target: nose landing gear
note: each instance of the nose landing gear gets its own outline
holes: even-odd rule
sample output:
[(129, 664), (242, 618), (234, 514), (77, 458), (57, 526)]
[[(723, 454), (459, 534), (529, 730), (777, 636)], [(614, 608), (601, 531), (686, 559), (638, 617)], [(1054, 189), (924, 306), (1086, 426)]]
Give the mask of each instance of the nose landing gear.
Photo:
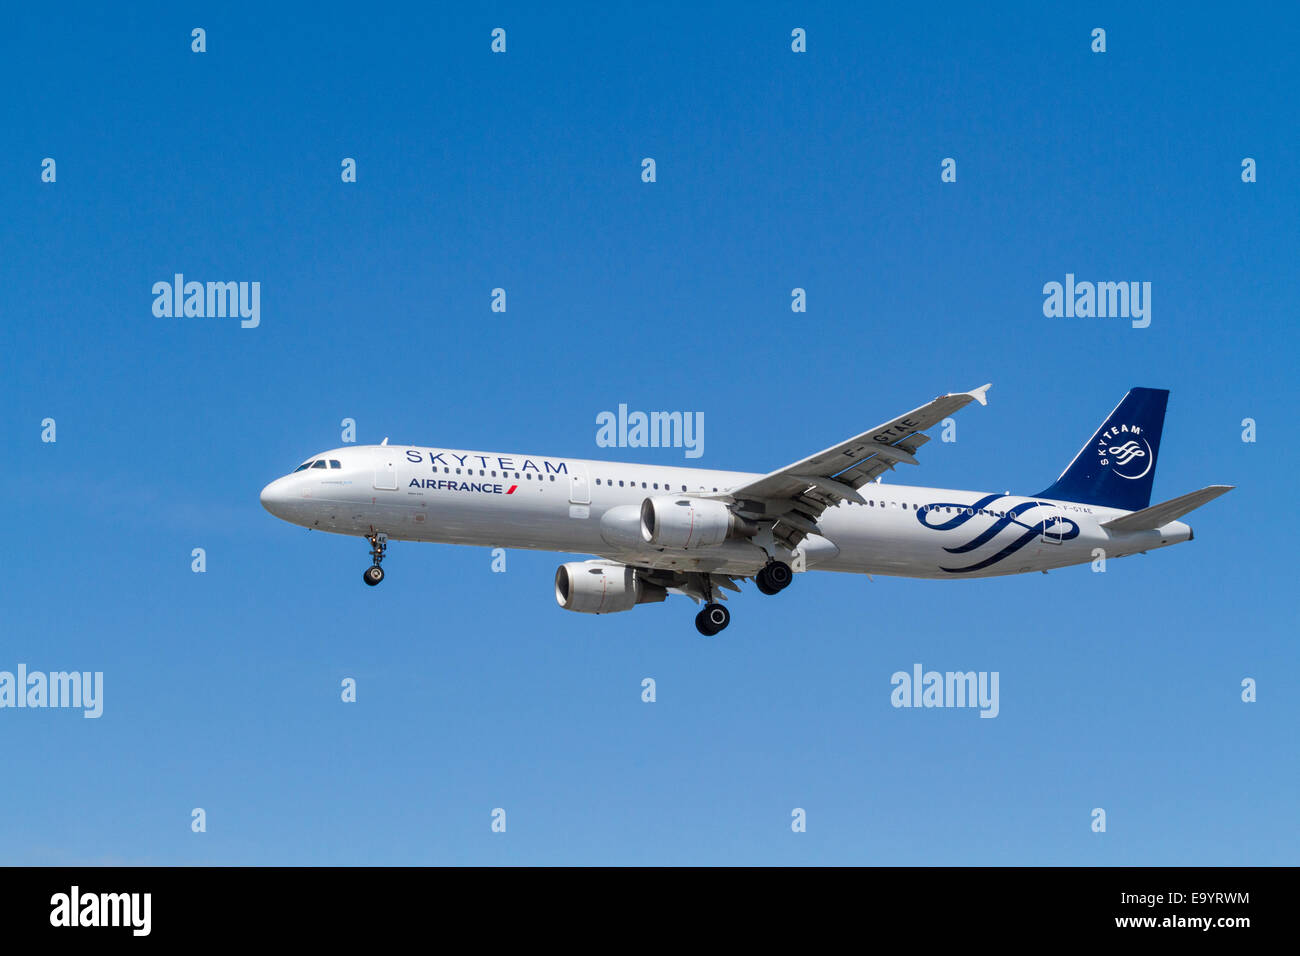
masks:
[(383, 581), (385, 575), (380, 565), (383, 559), (387, 545), (387, 535), (381, 532), (377, 532), (367, 537), (371, 545), (372, 566), (366, 569), (363, 574), (363, 581), (370, 586), (374, 586)]

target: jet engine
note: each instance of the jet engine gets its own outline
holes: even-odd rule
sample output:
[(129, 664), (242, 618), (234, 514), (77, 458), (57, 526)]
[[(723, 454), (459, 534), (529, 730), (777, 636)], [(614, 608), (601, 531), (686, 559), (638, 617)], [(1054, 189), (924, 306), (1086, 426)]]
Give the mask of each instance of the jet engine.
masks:
[(732, 536), (747, 537), (758, 532), (758, 525), (734, 515), (723, 502), (704, 499), (670, 496), (646, 497), (641, 506), (641, 535), (644, 542), (661, 548), (687, 550), (715, 545)]
[(561, 565), (557, 570), (555, 581), (557, 601), (562, 608), (577, 612), (602, 614), (629, 610), (638, 604), (664, 601), (667, 595), (667, 589), (644, 580), (636, 569), (621, 565), (590, 562), (574, 562)]

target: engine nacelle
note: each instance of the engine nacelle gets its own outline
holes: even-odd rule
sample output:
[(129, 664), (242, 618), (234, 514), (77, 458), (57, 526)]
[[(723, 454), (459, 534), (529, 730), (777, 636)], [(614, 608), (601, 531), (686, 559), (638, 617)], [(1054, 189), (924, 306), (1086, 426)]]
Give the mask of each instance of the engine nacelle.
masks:
[(641, 506), (641, 534), (644, 542), (658, 547), (680, 550), (696, 549), (718, 544), (731, 535), (746, 536), (757, 532), (757, 527), (733, 514), (726, 505), (719, 501), (677, 496), (658, 496), (645, 499)]
[(610, 613), (629, 610), (638, 604), (664, 601), (667, 595), (667, 589), (643, 580), (636, 570), (627, 566), (595, 563), (574, 562), (561, 565), (557, 570), (555, 582), (557, 603), (564, 609), (584, 613)]

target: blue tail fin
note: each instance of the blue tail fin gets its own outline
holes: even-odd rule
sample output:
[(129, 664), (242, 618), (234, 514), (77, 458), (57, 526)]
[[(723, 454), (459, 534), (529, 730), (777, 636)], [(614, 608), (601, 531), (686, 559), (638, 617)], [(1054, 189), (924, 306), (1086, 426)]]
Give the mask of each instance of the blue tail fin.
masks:
[(1039, 493), (1038, 497), (1089, 504), (1132, 511), (1146, 508), (1150, 503), (1156, 462), (1169, 392), (1162, 389), (1132, 388), (1053, 485)]

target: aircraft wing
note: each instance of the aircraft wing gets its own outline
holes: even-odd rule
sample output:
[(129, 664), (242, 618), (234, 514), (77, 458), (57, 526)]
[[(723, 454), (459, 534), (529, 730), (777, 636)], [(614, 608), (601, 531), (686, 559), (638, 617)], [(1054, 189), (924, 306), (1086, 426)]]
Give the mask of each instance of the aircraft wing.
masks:
[(735, 500), (739, 514), (776, 521), (774, 536), (792, 550), (807, 534), (821, 533), (815, 522), (826, 508), (845, 500), (864, 502), (857, 489), (901, 463), (918, 464), (915, 453), (930, 438), (922, 433), (974, 400), (985, 406), (990, 383), (969, 392), (943, 395), (890, 421), (744, 485), (726, 490), (725, 496)]

